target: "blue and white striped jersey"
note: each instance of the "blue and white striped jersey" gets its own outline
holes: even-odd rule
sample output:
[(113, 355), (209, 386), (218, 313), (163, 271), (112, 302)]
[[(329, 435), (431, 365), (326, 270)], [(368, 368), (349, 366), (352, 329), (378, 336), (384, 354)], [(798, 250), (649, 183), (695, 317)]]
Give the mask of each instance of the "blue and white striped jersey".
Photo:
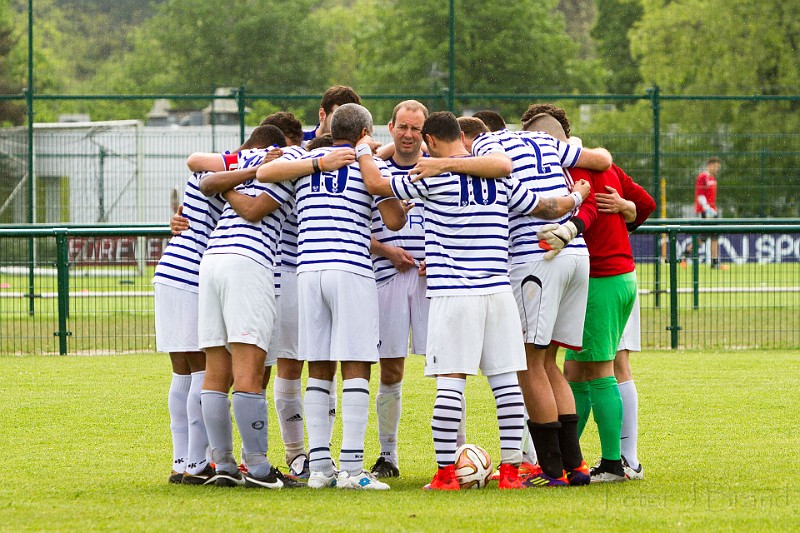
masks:
[[(293, 199), (289, 210), (282, 226), (280, 242), (280, 269), (290, 271), (295, 271), (297, 264), (297, 246), (298, 232), (296, 208)], [(307, 156), (308, 152), (303, 148), (296, 146), (282, 148), (283, 154), (282, 158), (289, 160), (299, 159)], [(276, 280), (278, 280), (279, 273), (276, 272)]]
[[(500, 144), (512, 161), (512, 176), (541, 197), (556, 197), (570, 194), (572, 187), (572, 180), (562, 167), (570, 168), (575, 166), (582, 150), (578, 147), (561, 142), (543, 132), (535, 132), (502, 130), (494, 133), (478, 136), (473, 145), (473, 155), (483, 155), (489, 151), (488, 147), (497, 147), (492, 138)], [(563, 223), (571, 218), (572, 212), (557, 220), (548, 220), (512, 213), (510, 217), (510, 251), (511, 263), (516, 264), (544, 259), (545, 250), (539, 247), (536, 233), (542, 225), (553, 223)], [(583, 236), (578, 235), (560, 253), (567, 255), (589, 255)]]
[(189, 229), (171, 238), (155, 269), (153, 283), (161, 283), (193, 292), (198, 292), (198, 282), (199, 266), (210, 236), (222, 214), (225, 203), (224, 199), (218, 195), (207, 197), (202, 194), (199, 188), (200, 180), (210, 173), (193, 173), (188, 179), (182, 200), (183, 214), (189, 221)]
[[(280, 182), (275, 185), (282, 190), (282, 197), (295, 195), (298, 224), (298, 238), (297, 273), (324, 270), (341, 270), (372, 278), (374, 277), (369, 250), (372, 201), (378, 203), (389, 198), (374, 197), (368, 193), (361, 177), (359, 166), (357, 162), (336, 171), (316, 173), (288, 182)], [(339, 147), (320, 147), (307, 154), (305, 158), (322, 156)], [(389, 179), (390, 175), (384, 161), (375, 159), (385, 178)], [(275, 195), (275, 199), (281, 202), (281, 197)]]
[(401, 199), (423, 198), (425, 202), (425, 218), (427, 281), (427, 296), (482, 295), (511, 291), (508, 274), (509, 210), (527, 213), (537, 206), (539, 198), (513, 178), (491, 179), (449, 173), (412, 183), (409, 177), (393, 177), (391, 183), (394, 194)]
[[(293, 196), (291, 201), (281, 207), (286, 211), (287, 215), (282, 224), (275, 269), (274, 274), (274, 280), (276, 296), (280, 295), (281, 287), (281, 271), (296, 272), (297, 250), (297, 232), (298, 234), (296, 213)], [(283, 157), (290, 160), (301, 158), (308, 154), (306, 150), (297, 146), (282, 147)], [(272, 185), (268, 188), (273, 189), (277, 186)], [(280, 191), (276, 194), (280, 196)]]
[[(412, 255), (420, 263), (425, 257), (424, 207), (421, 200), (414, 201), (414, 207), (406, 214), (406, 225), (398, 231), (391, 231), (384, 225), (377, 207), (373, 204), (372, 213), (372, 236), (380, 242), (388, 245), (401, 247)], [(373, 267), (375, 272), (376, 281), (379, 285), (390, 279), (399, 272), (388, 258), (372, 254)], [(396, 163), (392, 158), (385, 162), (392, 176), (405, 177), (413, 166), (402, 166)]]
[[(270, 269), (274, 268), (279, 237), (282, 223), (286, 216), (286, 209), (278, 209), (254, 224), (242, 218), (226, 203), (217, 225), (209, 240), (206, 254), (235, 254), (247, 257)], [(282, 192), (276, 187), (253, 180), (248, 180), (234, 189), (238, 192), (255, 198), (262, 194), (267, 193), (273, 196)], [(268, 150), (253, 150), (246, 153), (240, 153), (239, 168), (245, 168), (260, 165)], [(279, 203), (286, 204), (290, 197)]]

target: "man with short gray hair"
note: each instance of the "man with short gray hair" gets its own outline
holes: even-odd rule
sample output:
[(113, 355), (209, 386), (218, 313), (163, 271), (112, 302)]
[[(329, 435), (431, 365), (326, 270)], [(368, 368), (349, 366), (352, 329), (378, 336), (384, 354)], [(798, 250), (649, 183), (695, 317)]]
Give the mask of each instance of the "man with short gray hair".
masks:
[[(367, 141), (372, 130), (371, 114), (359, 104), (343, 104), (333, 114), (330, 127), (335, 145), (314, 150), (304, 158), (291, 160), (281, 158), (259, 168), (257, 177), (260, 181), (281, 182), (278, 186), (296, 197), (299, 230), (297, 272), (299, 319), (299, 355), (307, 360), (309, 376), (304, 399), (304, 407), (309, 445), (310, 487), (319, 489), (329, 487), (384, 490), (390, 487), (363, 469), (363, 449), (370, 404), (369, 381), (371, 365), (378, 361), (378, 305), (376, 284), (369, 252), (372, 202), (376, 202), (388, 229), (398, 230), (405, 224), (405, 213), (399, 201), (393, 198), (372, 197), (364, 186), (364, 176), (389, 179), (389, 175), (382, 161), (374, 159)], [(337, 364), (341, 363), (343, 383), (342, 399), (343, 439), (339, 460), (341, 471), (337, 476), (331, 458), (329, 443), (331, 423), (328, 416), (328, 401)]]

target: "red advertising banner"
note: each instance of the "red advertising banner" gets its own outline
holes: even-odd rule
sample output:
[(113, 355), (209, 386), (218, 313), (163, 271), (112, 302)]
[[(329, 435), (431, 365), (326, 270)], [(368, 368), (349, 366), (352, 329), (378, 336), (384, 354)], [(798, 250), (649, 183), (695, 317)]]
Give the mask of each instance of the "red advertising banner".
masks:
[[(82, 266), (93, 265), (135, 265), (138, 258), (143, 258), (147, 264), (154, 264), (158, 262), (169, 240), (167, 237), (69, 237), (68, 244), (69, 263)], [(140, 254), (137, 247), (141, 241), (145, 247)]]

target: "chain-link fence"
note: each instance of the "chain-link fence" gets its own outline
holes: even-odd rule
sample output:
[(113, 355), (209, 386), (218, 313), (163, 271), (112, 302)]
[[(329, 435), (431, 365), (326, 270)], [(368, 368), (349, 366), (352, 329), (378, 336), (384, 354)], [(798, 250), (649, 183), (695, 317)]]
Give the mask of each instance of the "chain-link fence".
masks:
[[(631, 236), (640, 289), (642, 348), (736, 349), (741, 348), (793, 348), (800, 345), (800, 226), (797, 222), (757, 226), (750, 221), (736, 221), (737, 225), (697, 224), (646, 225)], [(153, 270), (169, 235), (165, 227), (78, 228), (26, 227), (0, 229), (0, 354), (75, 354), (142, 352), (155, 351), (152, 280)], [(720, 268), (711, 268), (709, 246), (712, 236), (718, 236)], [(28, 261), (30, 246), (38, 251), (32, 270)], [(694, 240), (691, 254), (684, 253)]]
[[(255, 109), (315, 109), (322, 95), (286, 95), (250, 94), (240, 88), (207, 95), (154, 95), (36, 96), (29, 99), (31, 107), (38, 105), (80, 104), (78, 118), (88, 122), (69, 122), (0, 129), (0, 224), (17, 223), (159, 224), (167, 221), (187, 179), (185, 159), (190, 152), (235, 150), (262, 117)], [(613, 154), (616, 162), (659, 202), (658, 217), (693, 217), (695, 179), (711, 155), (723, 160), (718, 177), (718, 205), (723, 218), (800, 216), (796, 191), (800, 183), (800, 132), (782, 130), (780, 118), (800, 102), (800, 97), (686, 96), (663, 95), (655, 88), (640, 95), (483, 95), (457, 94), (452, 99), (432, 94), (363, 95), (364, 104), (376, 108), (375, 124), (385, 124), (389, 119), (384, 110), (406, 98), (418, 98), (434, 110), (453, 106), (456, 114), (468, 114), (485, 108), (502, 110), (510, 127), (518, 127), (519, 115), (533, 102), (551, 102), (565, 109), (572, 122), (572, 134), (581, 137), (587, 146), (606, 146)], [(763, 118), (750, 124), (750, 128), (700, 123), (685, 117), (720, 116), (733, 111)], [(375, 127), (382, 142), (391, 140), (385, 126)], [(176, 111), (164, 102), (182, 103)], [(91, 121), (95, 115), (114, 120)], [(762, 123), (772, 117), (773, 129)], [(65, 118), (75, 120), (75, 112)]]

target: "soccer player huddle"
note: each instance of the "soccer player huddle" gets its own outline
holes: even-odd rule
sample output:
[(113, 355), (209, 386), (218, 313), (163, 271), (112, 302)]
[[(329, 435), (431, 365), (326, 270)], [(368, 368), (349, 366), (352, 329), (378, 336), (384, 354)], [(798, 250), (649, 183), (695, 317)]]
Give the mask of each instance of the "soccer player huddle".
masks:
[[(242, 147), (223, 154), (192, 154), (182, 208), (172, 219), (173, 236), (154, 273), (157, 349), (171, 355), (173, 376), (168, 399), (174, 450), (171, 482), (202, 485), (290, 488), (388, 490), (386, 479), (401, 475), (397, 450), (405, 359), (410, 351), (425, 355), (425, 375), (437, 378), (431, 425), (437, 471), (426, 490), (459, 490), (454, 464), (458, 447), (465, 443), (465, 377), (482, 373), (489, 381), (496, 403), (501, 455), (496, 478), (501, 489), (575, 485), (642, 477), (635, 449), (621, 454), (622, 421), (635, 414), (624, 408), (616, 376), (629, 375), (626, 356), (615, 360), (625, 325), (636, 328), (636, 277), (628, 234), (655, 210), (653, 199), (621, 170), (604, 148), (584, 148), (569, 138), (569, 124), (563, 111), (552, 105), (531, 105), (523, 116), (520, 131), (510, 131), (496, 112), (458, 118), (448, 112), (431, 113), (414, 99), (397, 104), (388, 127), (394, 143), (382, 147), (372, 139), (372, 117), (351, 87), (333, 86), (323, 95), (317, 129), (306, 133), (293, 115), (282, 111), (266, 117)], [(275, 365), (274, 400), (288, 470), (285, 474), (269, 462), (266, 388)], [(381, 453), (369, 471), (364, 466), (364, 445), (371, 404), (369, 382), (373, 364), (381, 368), (376, 404)], [(602, 459), (591, 470), (582, 456), (579, 437), (592, 411), (602, 440)], [(337, 464), (331, 454), (332, 429), (337, 412), (337, 373), (341, 382), (342, 440)], [(234, 456), (231, 409), (242, 441), (241, 464)], [(559, 345), (568, 349), (563, 372), (555, 362)], [(304, 362), (308, 364), (305, 392), (300, 385)]]

